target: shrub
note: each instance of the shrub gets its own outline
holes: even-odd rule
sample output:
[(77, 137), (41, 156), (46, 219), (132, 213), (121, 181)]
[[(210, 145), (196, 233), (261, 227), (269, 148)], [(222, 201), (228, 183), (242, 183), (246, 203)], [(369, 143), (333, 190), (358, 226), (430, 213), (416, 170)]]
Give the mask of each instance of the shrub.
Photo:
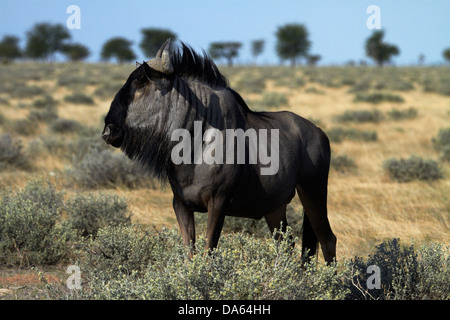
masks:
[(25, 188), (14, 195), (10, 194), (4, 195), (1, 202), (0, 213), (0, 263), (11, 265), (27, 266), (32, 264), (47, 265), (55, 264), (69, 257), (71, 251), (68, 241), (74, 235), (60, 223), (60, 211), (62, 200), (61, 194), (56, 192), (54, 188), (49, 184), (46, 187), (42, 182), (32, 181)]
[(58, 117), (58, 113), (56, 108), (51, 106), (47, 106), (42, 110), (31, 110), (27, 117), (29, 121), (36, 122), (41, 122), (48, 123), (53, 121), (57, 119)]
[(369, 122), (373, 122), (377, 123), (383, 119), (383, 116), (381, 112), (377, 110), (370, 111), (368, 110), (359, 110), (357, 111), (345, 111), (343, 114), (336, 117), (337, 120), (343, 122), (355, 122), (360, 123)]
[[(376, 247), (376, 252), (368, 257), (364, 262), (360, 257), (355, 257), (350, 263), (356, 271), (351, 282), (358, 285), (349, 286), (352, 293), (347, 297), (353, 299), (390, 299), (394, 300), (417, 299), (424, 299), (448, 300), (450, 296), (448, 281), (449, 264), (450, 260), (447, 248), (440, 244), (434, 243), (425, 243), (416, 251), (413, 245), (401, 248), (399, 239), (395, 239), (385, 241)], [(368, 276), (366, 271), (370, 265), (379, 267), (380, 275), (380, 289), (366, 289), (364, 285)]]
[[(211, 252), (204, 250), (206, 240), (202, 237), (197, 238), (196, 253), (191, 259), (187, 259), (188, 249), (183, 247), (180, 235), (175, 229), (150, 229), (129, 225), (118, 225), (100, 229), (96, 237), (85, 240), (79, 255), (84, 282), (81, 290), (68, 290), (55, 284), (47, 286), (54, 299), (151, 299), (229, 299), (233, 300), (252, 299), (435, 299), (449, 300), (450, 296), (448, 284), (449, 256), (447, 247), (434, 243), (425, 243), (416, 251), (413, 245), (402, 248), (398, 239), (387, 240), (375, 248), (375, 252), (367, 258), (356, 257), (326, 266), (314, 259), (306, 263), (302, 261), (299, 247), (292, 248), (290, 239), (291, 233), (290, 227), (277, 242), (274, 237), (262, 239), (241, 232), (222, 235), (219, 247)], [(377, 266), (380, 272), (380, 289), (368, 289), (366, 285), (369, 275), (367, 271), (369, 266)]]
[(36, 135), (39, 130), (39, 126), (36, 123), (36, 122), (31, 119), (27, 118), (23, 119), (21, 119), (13, 121), (10, 122), (9, 126), (11, 130), (15, 133), (26, 136)]
[(7, 121), (6, 117), (0, 112), (0, 125), (2, 125), (6, 123)]
[(450, 161), (450, 145), (447, 145), (443, 147), (442, 146), (441, 155), (440, 159), (443, 161)]
[(51, 108), (56, 107), (57, 103), (57, 102), (53, 97), (48, 95), (44, 95), (44, 97), (40, 98), (37, 99), (33, 101), (32, 106), (38, 108)]
[(432, 138), (432, 143), (435, 150), (439, 151), (446, 147), (450, 145), (450, 127), (444, 129), (440, 129), (437, 135), (437, 136)]
[(417, 109), (411, 107), (405, 110), (399, 110), (394, 108), (390, 111), (388, 113), (389, 118), (393, 120), (397, 120), (412, 119), (417, 117), (418, 113)]
[(325, 93), (325, 91), (318, 89), (315, 87), (309, 87), (305, 89), (306, 94), (307, 93), (311, 93), (315, 94), (324, 95)]
[(435, 150), (441, 152), (441, 159), (444, 161), (450, 161), (450, 127), (442, 129), (440, 129), (437, 135), (437, 136), (432, 138), (432, 143)]
[(270, 108), (276, 108), (287, 105), (288, 104), (288, 100), (285, 94), (281, 93), (271, 92), (265, 92), (259, 102), (259, 105), (263, 107)]
[(264, 91), (265, 87), (265, 79), (262, 77), (257, 76), (247, 72), (247, 73), (243, 74), (240, 79), (236, 82), (235, 87), (238, 92), (240, 91), (250, 93), (261, 93)]
[(72, 169), (68, 169), (69, 176), (76, 182), (82, 186), (88, 188), (115, 187), (119, 185), (131, 188), (142, 186), (146, 184), (151, 183), (150, 178), (146, 175), (144, 170), (133, 163), (126, 156), (121, 153), (115, 153), (108, 149), (104, 150), (99, 150), (95, 148), (91, 148), (80, 161), (74, 161)]
[[(0, 98), (0, 105), (4, 105), (8, 106), (9, 105), (9, 101), (8, 100), (1, 97)], [(1, 89), (0, 91), (1, 93)]]
[(131, 223), (130, 216), (127, 209), (127, 204), (125, 200), (115, 195), (103, 194), (101, 193), (97, 195), (90, 194), (88, 195), (81, 195), (79, 194), (66, 202), (66, 209), (68, 216), (68, 221), (71, 227), (79, 231), (82, 236), (96, 236), (99, 229), (109, 226), (114, 226), (123, 224), (128, 225)]
[(36, 139), (29, 142), (28, 148), (28, 152), (34, 156), (39, 155), (44, 155), (42, 154), (50, 155), (53, 157), (58, 157), (62, 158), (67, 156), (68, 151), (67, 150), (67, 143), (64, 137), (59, 136), (55, 135), (43, 135)]
[(374, 131), (363, 131), (358, 129), (352, 128), (348, 128), (337, 127), (327, 130), (326, 133), (327, 135), (332, 142), (339, 143), (344, 140), (363, 141), (369, 142), (373, 141), (377, 141), (377, 133)]
[(23, 146), (21, 140), (13, 138), (9, 133), (0, 135), (0, 170), (4, 169), (8, 166), (12, 166), (21, 169), (30, 169), (31, 165), (28, 157), (23, 151)]
[(82, 93), (74, 93), (71, 95), (67, 95), (64, 97), (64, 101), (76, 104), (94, 105), (94, 100), (90, 97)]
[[(204, 248), (206, 239), (200, 238), (196, 247), (196, 253), (192, 259), (187, 260), (187, 250), (182, 246), (179, 234), (173, 230), (164, 229), (160, 231), (144, 231), (132, 226), (119, 226), (100, 230), (97, 238), (93, 239), (85, 251), (86, 260), (83, 266), (88, 282), (82, 294), (86, 299), (343, 299), (349, 290), (342, 285), (343, 272), (335, 266), (327, 267), (313, 262), (305, 268), (302, 267), (301, 255), (297, 249), (292, 250), (290, 240), (260, 239), (241, 233), (224, 235), (218, 248), (208, 254)], [(289, 228), (282, 238), (290, 239)]]
[(276, 85), (282, 87), (286, 87), (292, 89), (298, 89), (298, 88), (303, 86), (306, 84), (306, 80), (304, 78), (296, 76), (294, 73), (292, 76), (288, 77), (284, 75), (281, 75), (281, 77), (276, 79), (275, 82)]
[(30, 86), (24, 85), (26, 86), (22, 86), (15, 88), (11, 95), (14, 97), (22, 99), (23, 98), (31, 98), (37, 96), (39, 96), (45, 94), (45, 90), (42, 88), (34, 85)]
[[(117, 82), (109, 82), (105, 83), (100, 86), (95, 90), (94, 95), (103, 99), (107, 98), (112, 99), (122, 86), (124, 82), (120, 82), (116, 81)], [(120, 79), (123, 80), (123, 79), (124, 78)]]
[(391, 178), (397, 181), (402, 182), (408, 182), (414, 180), (418, 180), (431, 181), (443, 178), (443, 174), (439, 167), (437, 162), (433, 160), (424, 160), (417, 156), (412, 156), (407, 159), (390, 159), (385, 162), (383, 166)]
[(78, 122), (74, 120), (60, 118), (51, 124), (50, 129), (52, 132), (65, 134), (63, 133), (71, 133), (79, 131), (82, 129), (82, 125)]
[(339, 172), (344, 173), (353, 172), (357, 167), (357, 166), (353, 159), (349, 157), (346, 155), (339, 155), (337, 156), (332, 156), (331, 161), (331, 167), (335, 170)]
[(386, 93), (374, 92), (376, 93), (357, 93), (355, 98), (354, 101), (357, 102), (366, 102), (376, 104), (384, 102), (389, 102), (400, 103), (404, 102), (404, 99), (400, 96), (392, 94)]

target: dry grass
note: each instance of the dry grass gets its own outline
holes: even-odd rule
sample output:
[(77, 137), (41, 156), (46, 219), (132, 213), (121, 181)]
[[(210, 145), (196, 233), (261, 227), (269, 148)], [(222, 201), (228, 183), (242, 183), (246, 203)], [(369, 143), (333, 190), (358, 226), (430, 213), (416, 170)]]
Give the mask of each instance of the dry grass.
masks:
[[(269, 71), (283, 74), (277, 68), (265, 70), (258, 67), (259, 74), (267, 79), (264, 91), (285, 93), (289, 101), (287, 109), (307, 118), (318, 120), (324, 130), (338, 126), (345, 126), (377, 132), (378, 140), (374, 142), (345, 141), (332, 144), (333, 154), (345, 154), (354, 160), (357, 166), (356, 173), (344, 174), (331, 170), (329, 184), (329, 216), (332, 227), (338, 238), (338, 257), (370, 254), (374, 246), (385, 239), (400, 237), (406, 244), (413, 237), (417, 244), (428, 239), (449, 244), (450, 180), (449, 163), (441, 163), (445, 179), (431, 183), (421, 182), (399, 183), (391, 181), (382, 169), (383, 162), (392, 157), (408, 157), (412, 154), (438, 160), (438, 154), (432, 149), (431, 140), (441, 128), (448, 127), (450, 118), (450, 97), (430, 92), (424, 92), (417, 83), (413, 91), (394, 91), (406, 101), (400, 104), (386, 103), (375, 104), (354, 102), (354, 94), (349, 92), (350, 85), (331, 87), (318, 83), (311, 83), (295, 88), (280, 86), (271, 77)], [(132, 190), (118, 188), (107, 191), (126, 197), (135, 222), (169, 226), (176, 226), (170, 189), (166, 187), (155, 189), (144, 188)], [(94, 96), (94, 106), (73, 104), (64, 102), (64, 96), (73, 92), (70, 88), (58, 86), (58, 78), (69, 65), (55, 66), (51, 77), (42, 76), (40, 81), (32, 80), (29, 84), (50, 88), (47, 92), (57, 101), (59, 117), (79, 121), (82, 125), (100, 128), (103, 116), (107, 113), (112, 98), (106, 99)], [(0, 189), (4, 190), (22, 188), (30, 178), (39, 177), (51, 180), (60, 188), (72, 193), (78, 188), (67, 183), (64, 176), (64, 170), (71, 162), (48, 154), (34, 157), (34, 170), (27, 172), (16, 170), (0, 171)], [(378, 110), (385, 114), (394, 108), (400, 109), (415, 108), (418, 112), (418, 118), (399, 121), (385, 120), (378, 123), (356, 123), (344, 124), (336, 122), (335, 117), (348, 110)], [(33, 98), (11, 98), (5, 93), (0, 93), (0, 97), (8, 99), (9, 105), (1, 107), (1, 113), (9, 121), (25, 118), (30, 110), (22, 105), (32, 103)], [(225, 70), (230, 76), (232, 86), (242, 70), (252, 72), (251, 68)], [(133, 66), (108, 66), (111, 72), (132, 72)], [(262, 93), (243, 93), (244, 100), (255, 101), (261, 98)], [(84, 87), (82, 92), (91, 97), (98, 85), (90, 84)], [(105, 66), (90, 66), (80, 65), (79, 68), (90, 68), (100, 74)], [(19, 135), (25, 146), (37, 136), (23, 136)], [(41, 124), (38, 134), (47, 134), (47, 125)], [(292, 204), (297, 209), (302, 208), (296, 197)], [(316, 88), (320, 93), (308, 91), (310, 87)], [(0, 133), (5, 132), (5, 126), (0, 126)], [(39, 66), (33, 66), (35, 72), (39, 73)], [(251, 108), (258, 107), (249, 102)], [(295, 74), (302, 75), (301, 69)], [(14, 70), (14, 66), (9, 66), (10, 70)]]

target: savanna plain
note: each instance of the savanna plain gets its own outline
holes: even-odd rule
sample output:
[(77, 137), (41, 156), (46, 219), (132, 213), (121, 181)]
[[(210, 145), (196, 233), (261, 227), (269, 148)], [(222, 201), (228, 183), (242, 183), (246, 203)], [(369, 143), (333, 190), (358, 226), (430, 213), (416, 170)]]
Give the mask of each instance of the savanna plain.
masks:
[[(326, 132), (331, 142), (332, 158), (328, 191), (328, 213), (331, 226), (338, 239), (336, 266), (324, 266), (321, 250), (318, 259), (305, 268), (300, 261), (300, 239), (292, 252), (287, 241), (275, 241), (263, 221), (227, 218), (218, 250), (211, 254), (202, 254), (206, 219), (203, 214), (196, 214), (199, 253), (189, 260), (181, 240), (172, 206), (172, 194), (168, 185), (155, 180), (130, 162), (121, 152), (106, 145), (101, 138), (104, 117), (115, 94), (133, 70), (133, 65), (62, 63), (18, 63), (0, 66), (0, 182), (1, 194), (0, 225), (0, 299), (449, 299), (449, 292), (450, 132), (450, 71), (448, 67), (392, 67), (346, 66), (326, 67), (240, 66), (219, 68), (228, 77), (231, 87), (241, 94), (251, 109), (268, 111), (289, 110), (312, 121)], [(300, 237), (302, 206), (296, 196), (288, 207), (288, 219), (294, 237)], [(80, 266), (83, 289), (69, 290), (66, 285), (68, 265)], [(368, 289), (366, 268), (374, 264), (381, 268), (381, 289)]]

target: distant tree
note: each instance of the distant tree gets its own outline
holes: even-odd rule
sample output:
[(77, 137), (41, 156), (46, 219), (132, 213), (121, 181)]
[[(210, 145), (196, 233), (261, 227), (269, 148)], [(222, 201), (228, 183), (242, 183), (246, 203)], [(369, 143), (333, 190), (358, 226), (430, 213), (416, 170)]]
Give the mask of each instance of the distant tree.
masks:
[(450, 63), (450, 48), (448, 48), (443, 51), (443, 56), (445, 60)]
[(313, 66), (317, 65), (317, 62), (321, 59), (321, 55), (315, 54), (317, 55), (309, 55), (306, 57), (307, 61), (307, 64), (311, 66)]
[(139, 45), (142, 50), (147, 57), (154, 57), (160, 48), (163, 43), (169, 38), (171, 38), (171, 44), (177, 39), (177, 35), (170, 30), (153, 28), (148, 28), (146, 29), (142, 29), (141, 32), (143, 37)]
[(61, 52), (71, 61), (80, 61), (86, 59), (90, 54), (90, 52), (88, 48), (81, 44), (75, 43), (73, 44), (66, 44), (62, 46)]
[(425, 56), (424, 54), (420, 54), (418, 58), (418, 64), (420, 65), (424, 65), (425, 61)]
[(134, 53), (130, 47), (132, 42), (124, 38), (120, 37), (110, 38), (102, 47), (101, 56), (102, 60), (108, 60), (112, 58), (115, 58), (121, 63), (135, 59), (137, 58)]
[(9, 35), (5, 35), (0, 43), (0, 60), (6, 62), (13, 60), (22, 56), (21, 50), (20, 49), (18, 45), (19, 41), (19, 38), (15, 36)]
[(256, 58), (263, 52), (264, 48), (265, 41), (261, 39), (262, 40), (255, 40), (251, 42), (251, 47), (252, 55), (255, 61), (256, 61)]
[(277, 41), (276, 46), (276, 51), (281, 60), (290, 60), (292, 66), (296, 66), (297, 59), (307, 56), (311, 43), (308, 38), (309, 36), (308, 32), (305, 26), (301, 24), (297, 24), (287, 24), (278, 28), (276, 32)]
[(27, 38), (27, 43), (25, 49), (25, 56), (35, 59), (48, 59), (53, 56), (56, 52), (61, 50), (64, 44), (64, 41), (71, 38), (70, 34), (64, 26), (60, 24), (38, 23), (33, 26), (26, 34)]
[(371, 58), (376, 62), (379, 67), (382, 67), (384, 63), (389, 62), (392, 56), (399, 54), (399, 50), (397, 46), (386, 43), (383, 43), (384, 31), (380, 30), (381, 31), (375, 31), (366, 41), (365, 47), (366, 51), (366, 55)]
[(237, 57), (238, 55), (238, 51), (241, 47), (243, 43), (237, 42), (213, 42), (212, 44), (211, 42), (209, 49), (209, 53), (213, 59), (217, 59), (224, 58), (227, 60), (227, 65), (232, 67), (233, 63), (233, 58)]

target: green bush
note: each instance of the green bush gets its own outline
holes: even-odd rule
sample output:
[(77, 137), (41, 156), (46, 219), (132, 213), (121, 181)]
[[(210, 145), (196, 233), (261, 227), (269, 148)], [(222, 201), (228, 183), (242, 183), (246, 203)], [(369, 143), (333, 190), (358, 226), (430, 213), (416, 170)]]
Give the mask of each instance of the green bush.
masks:
[(64, 134), (65, 133), (70, 133), (77, 132), (81, 130), (83, 126), (77, 121), (68, 119), (65, 119), (59, 118), (50, 125), (50, 129), (52, 132)]
[(57, 103), (57, 102), (53, 97), (48, 95), (45, 95), (41, 98), (39, 98), (33, 101), (32, 106), (38, 108), (51, 108), (56, 107)]
[(355, 111), (346, 111), (341, 115), (337, 116), (336, 119), (337, 120), (341, 122), (354, 122), (359, 123), (372, 122), (376, 123), (380, 122), (383, 118), (383, 116), (381, 112), (377, 110), (369, 111), (371, 110), (359, 110)]
[(261, 106), (265, 108), (277, 108), (282, 106), (286, 106), (288, 104), (288, 100), (287, 96), (283, 93), (269, 92), (265, 92), (262, 96), (261, 100), (258, 101), (256, 105)]
[(90, 97), (82, 93), (74, 93), (71, 95), (67, 95), (64, 97), (64, 101), (77, 104), (92, 105), (94, 104), (94, 100)]
[(73, 180), (83, 187), (88, 188), (95, 188), (124, 186), (130, 188), (153, 184), (150, 178), (146, 173), (144, 169), (136, 165), (123, 154), (114, 152), (108, 149), (104, 150), (99, 150), (95, 148), (91, 148), (80, 161), (75, 161), (71, 169), (66, 171)]
[(376, 104), (384, 102), (389, 102), (400, 103), (404, 102), (404, 99), (400, 96), (388, 93), (384, 93), (377, 92), (373, 93), (357, 93), (354, 100), (356, 102), (366, 102)]
[(68, 155), (68, 144), (65, 138), (58, 135), (42, 135), (35, 139), (29, 142), (28, 149), (28, 153), (34, 155), (32, 156), (50, 155), (53, 157), (66, 158)]
[(431, 181), (443, 178), (443, 174), (437, 162), (433, 160), (429, 159), (425, 160), (420, 157), (416, 156), (412, 156), (407, 159), (390, 159), (384, 162), (383, 166), (391, 178), (397, 181), (402, 182), (408, 182), (414, 180), (418, 180)]
[(401, 110), (393, 108), (392, 110), (388, 112), (388, 117), (392, 120), (399, 120), (412, 119), (417, 117), (418, 113), (417, 109), (411, 107), (405, 110)]
[(47, 106), (41, 110), (34, 110), (30, 111), (27, 117), (29, 121), (36, 122), (40, 122), (49, 123), (57, 119), (58, 117), (58, 112), (56, 108), (51, 106)]
[(309, 87), (305, 89), (305, 93), (311, 93), (315, 94), (324, 95), (325, 93), (325, 91), (318, 89), (315, 87)]
[(440, 129), (437, 135), (437, 136), (432, 138), (432, 142), (433, 146), (436, 151), (441, 152), (441, 159), (444, 161), (450, 161), (450, 127), (447, 128), (441, 129)]
[(265, 84), (265, 78), (262, 77), (249, 72), (245, 72), (236, 83), (233, 87), (236, 91), (240, 92), (240, 91), (248, 93), (262, 93), (264, 90), (266, 85)]
[(66, 209), (68, 216), (68, 222), (72, 228), (79, 231), (82, 236), (96, 236), (99, 229), (109, 226), (114, 226), (123, 224), (127, 225), (131, 224), (130, 214), (128, 213), (126, 200), (118, 197), (119, 196), (99, 193), (100, 194), (94, 195), (95, 194), (83, 195), (79, 194), (73, 198), (69, 199), (66, 203)]
[(291, 77), (285, 76), (287, 75), (282, 75), (279, 78), (275, 79), (275, 85), (279, 86), (280, 87), (286, 87), (292, 89), (297, 89), (304, 86), (306, 84), (306, 80), (304, 78), (296, 76), (294, 73)]
[[(343, 273), (337, 266), (326, 267), (313, 262), (304, 269), (298, 249), (292, 250), (290, 240), (260, 239), (241, 233), (223, 235), (219, 247), (210, 253), (205, 252), (205, 238), (198, 239), (195, 256), (188, 260), (187, 251), (182, 245), (178, 232), (166, 229), (159, 231), (143, 231), (131, 226), (123, 227), (101, 229), (97, 238), (90, 243), (85, 252), (86, 259), (82, 269), (88, 281), (81, 295), (83, 299), (343, 299), (349, 290), (342, 285)], [(283, 239), (289, 239), (289, 228)]]
[(9, 133), (0, 135), (0, 171), (8, 167), (15, 167), (21, 169), (27, 170), (31, 168), (30, 158), (23, 152), (23, 147), (22, 143), (20, 139), (13, 138)]
[(17, 134), (25, 136), (29, 136), (37, 134), (39, 130), (39, 127), (34, 120), (27, 118), (23, 118), (25, 119), (21, 119), (9, 122), (9, 127), (11, 131)]
[(67, 259), (72, 251), (68, 241), (74, 236), (69, 229), (62, 225), (60, 220), (62, 199), (62, 195), (59, 193), (50, 185), (45, 186), (42, 182), (36, 181), (32, 181), (22, 190), (15, 194), (8, 194), (4, 195), (1, 201), (0, 212), (0, 264), (19, 266), (27, 266), (36, 264), (41, 265), (51, 265)]
[[(358, 257), (352, 259), (351, 264), (356, 272), (352, 281), (354, 285), (350, 286), (352, 293), (347, 298), (358, 299), (409, 300), (424, 299), (448, 300), (450, 296), (448, 272), (450, 260), (448, 248), (438, 243), (423, 243), (416, 252), (413, 245), (406, 247), (401, 247), (399, 239), (394, 239), (386, 241), (376, 247), (376, 252), (368, 257), (365, 261)], [(368, 277), (367, 270), (370, 265), (379, 267), (380, 273), (380, 289), (368, 289), (365, 285)]]
[[(0, 97), (0, 105), (8, 106), (9, 104), (9, 100), (8, 100), (4, 98)], [(1, 88), (0, 91), (1, 93)]]
[[(121, 225), (100, 229), (96, 239), (92, 238), (81, 248), (79, 260), (84, 282), (80, 291), (76, 292), (54, 286), (49, 286), (53, 299), (177, 299), (206, 299), (255, 300), (320, 299), (450, 299), (450, 292), (448, 284), (449, 260), (448, 248), (436, 243), (425, 243), (416, 251), (413, 246), (401, 247), (398, 239), (385, 241), (375, 248), (375, 252), (367, 258), (356, 257), (326, 266), (314, 259), (306, 263), (302, 260), (299, 245), (292, 249), (290, 240), (291, 228), (282, 234), (281, 241), (274, 238), (258, 238), (241, 232), (222, 235), (218, 248), (209, 253), (204, 250), (206, 240), (201, 236), (197, 238), (196, 252), (192, 258), (187, 258), (188, 250), (183, 247), (181, 237), (176, 229), (151, 230), (142, 227)], [(371, 274), (367, 272), (370, 266), (378, 266), (380, 273), (380, 288), (368, 289), (367, 283)]]
[(357, 166), (354, 160), (346, 155), (338, 155), (336, 156), (332, 156), (331, 161), (331, 168), (332, 168), (337, 171), (343, 173), (347, 173), (354, 172), (357, 167)]
[(332, 142), (339, 143), (344, 140), (361, 141), (370, 142), (377, 141), (378, 137), (376, 131), (365, 131), (354, 128), (349, 128), (336, 127), (325, 131), (327, 135)]
[(11, 96), (21, 99), (26, 98), (31, 98), (36, 96), (40, 96), (45, 94), (45, 90), (43, 88), (33, 85), (29, 86), (25, 85), (26, 86), (22, 86), (15, 88), (11, 94)]
[[(0, 126), (5, 124), (7, 121), (6, 117), (0, 112)], [(1, 105), (1, 101), (0, 103)]]

